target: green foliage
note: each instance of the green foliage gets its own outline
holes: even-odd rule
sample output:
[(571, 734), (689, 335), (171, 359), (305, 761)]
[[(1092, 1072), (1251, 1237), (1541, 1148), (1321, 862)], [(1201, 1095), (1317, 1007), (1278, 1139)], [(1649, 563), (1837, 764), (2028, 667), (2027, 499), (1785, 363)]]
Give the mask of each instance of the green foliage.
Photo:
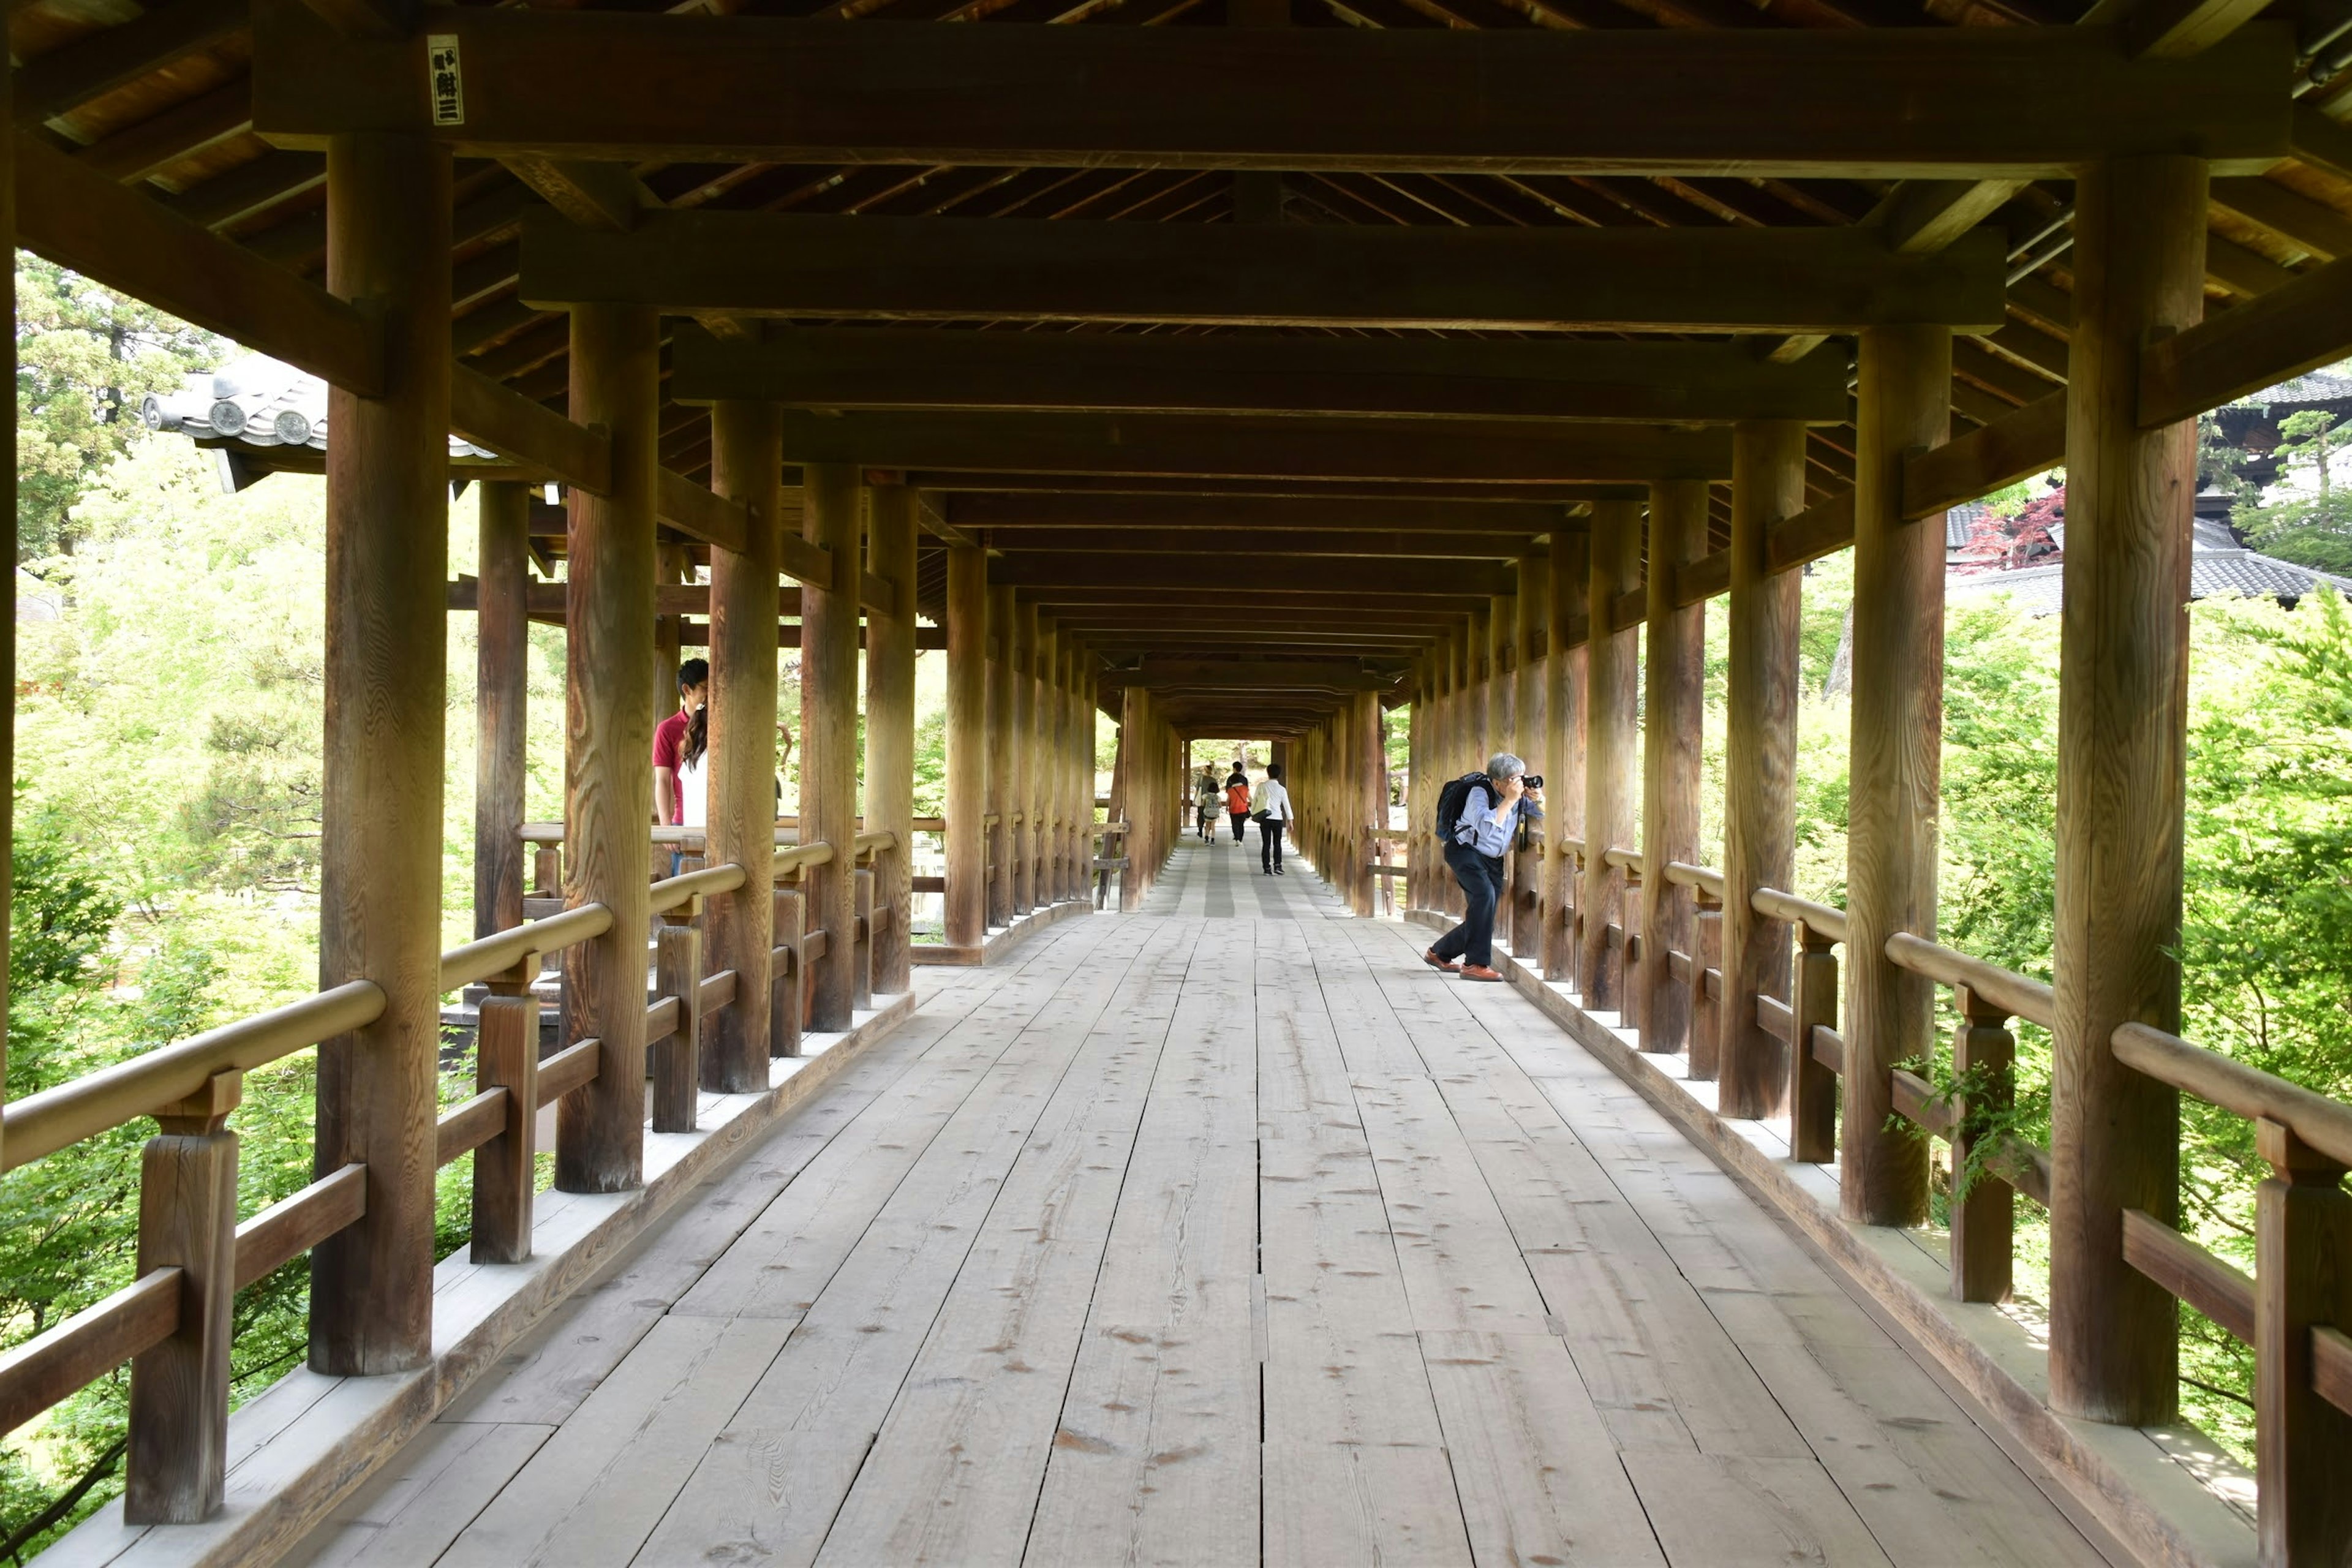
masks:
[(2272, 505), (2242, 505), (2232, 519), (2254, 549), (2298, 564), (2341, 576), (2352, 576), (2352, 495), (2339, 489), (2323, 493), (2288, 499)]
[(100, 472), (144, 432), (138, 413), (144, 394), (177, 389), (186, 373), (215, 366), (231, 352), (226, 342), (28, 253), (18, 252), (16, 265), (17, 532), (19, 559), (37, 558), (74, 548), (78, 532), (70, 511)]

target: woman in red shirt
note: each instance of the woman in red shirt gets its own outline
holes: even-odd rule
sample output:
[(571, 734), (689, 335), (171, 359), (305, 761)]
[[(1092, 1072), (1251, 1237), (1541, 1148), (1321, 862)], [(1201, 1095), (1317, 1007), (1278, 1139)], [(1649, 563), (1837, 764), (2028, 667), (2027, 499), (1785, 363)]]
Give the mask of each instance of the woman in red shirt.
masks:
[(1244, 827), (1250, 813), (1251, 788), (1246, 774), (1237, 767), (1227, 779), (1224, 794), (1234, 842), (1243, 843), (1244, 838)]

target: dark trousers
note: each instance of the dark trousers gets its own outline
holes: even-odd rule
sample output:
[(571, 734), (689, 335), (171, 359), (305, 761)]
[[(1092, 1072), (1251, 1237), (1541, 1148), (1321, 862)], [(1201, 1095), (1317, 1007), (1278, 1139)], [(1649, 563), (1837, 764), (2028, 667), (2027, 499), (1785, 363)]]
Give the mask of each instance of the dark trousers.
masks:
[(1248, 818), (1247, 812), (1231, 812), (1230, 816), (1234, 841), (1238, 844), (1244, 841), (1244, 827)]
[(1268, 818), (1260, 822), (1262, 868), (1268, 871), (1277, 870), (1281, 868), (1284, 834), (1286, 824), (1283, 819)]
[(1458, 959), (1475, 966), (1491, 967), (1493, 929), (1505, 875), (1505, 863), (1501, 858), (1486, 858), (1469, 846), (1456, 843), (1446, 847), (1444, 859), (1465, 894), (1465, 912), (1462, 922), (1437, 940), (1431, 951), (1447, 960)]

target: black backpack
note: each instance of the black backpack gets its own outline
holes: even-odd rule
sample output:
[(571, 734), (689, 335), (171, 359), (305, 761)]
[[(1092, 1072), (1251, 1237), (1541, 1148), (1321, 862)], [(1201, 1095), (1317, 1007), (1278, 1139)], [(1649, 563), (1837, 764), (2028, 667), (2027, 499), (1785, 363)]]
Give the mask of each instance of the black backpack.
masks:
[(1435, 831), (1441, 844), (1451, 844), (1467, 805), (1469, 792), (1474, 787), (1486, 788), (1493, 799), (1496, 794), (1491, 779), (1483, 772), (1475, 772), (1448, 782), (1442, 788), (1438, 801)]

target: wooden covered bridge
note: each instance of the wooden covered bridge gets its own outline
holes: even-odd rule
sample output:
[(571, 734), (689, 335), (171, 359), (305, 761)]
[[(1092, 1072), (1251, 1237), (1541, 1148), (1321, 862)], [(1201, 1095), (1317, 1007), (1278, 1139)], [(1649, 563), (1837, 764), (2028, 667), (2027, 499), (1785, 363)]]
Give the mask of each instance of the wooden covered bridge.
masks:
[[(54, 1550), (61, 1562), (1906, 1563), (2352, 1563), (2352, 1111), (2179, 1039), (2187, 576), (2199, 411), (2352, 352), (2352, 132), (2335, 12), (2251, 0), (697, 0), (679, 7), (423, 5), (405, 0), (37, 0), (12, 6), (10, 200), (17, 243), (331, 383), (326, 445), (239, 443), (241, 471), (324, 467), (328, 523), (324, 889), (318, 994), (5, 1109), (6, 1167), (147, 1117), (138, 1281), (0, 1360), (2, 1426), (130, 1363), (128, 1493)], [(2043, 985), (1937, 943), (1943, 509), (2062, 461), (2068, 474), (2054, 977)], [(1550, 832), (1517, 853), (1506, 987), (1468, 987), (1422, 969), (1381, 889), (1435, 921), (1454, 894), (1424, 834), (1390, 864), (1382, 712), (1404, 705), (1417, 825), (1439, 780), (1507, 744), (1550, 775)], [(1851, 547), (1855, 578), (1850, 865), (1843, 910), (1791, 894), (1800, 567)], [(2020, 1017), (2053, 1032), (2052, 1146), (2009, 1142), (1931, 1246), (1927, 1154), (1896, 1117), (1964, 1141), (1981, 1124), (1898, 1065), (1948, 1051), (1998, 1099)], [(1244, 881), (1238, 854), (1181, 841), (1187, 738), (1244, 733), (1283, 748), (1317, 879)], [(2270, 1164), (2252, 1279), (2178, 1233), (2181, 1093), (2252, 1118)], [(440, 950), (446, 616), (480, 616), (478, 942)], [(235, 1125), (241, 1071), (318, 1047), (317, 1183), (239, 1224)], [(667, 876), (646, 759), (679, 647), (713, 658), (711, 808), (698, 868)], [(2179, 1300), (2255, 1347), (2260, 1462), (2249, 1477), (2176, 1419)], [(227, 1365), (236, 1289), (309, 1253), (310, 1364), (230, 1416)], [(528, 840), (521, 813), (523, 629), (534, 616), (566, 628), (565, 822)], [(1699, 835), (1704, 603), (1728, 595), (1727, 828)], [(942, 639), (950, 679), (944, 823), (913, 816), (915, 652)], [(944, 965), (911, 962), (912, 848), (927, 825), (946, 836)], [(2048, 1321), (2005, 1311), (2018, 1196), (2050, 1215)], [(476, 1095), (437, 1103), (442, 998), (483, 986)], [(800, 651), (797, 816), (774, 819), (779, 646)], [(479, 577), (451, 583), (442, 527), (453, 479), (483, 485)], [(471, 1156), (472, 1246), (436, 1263), (435, 1171)], [(1105, 715), (1118, 730), (1117, 783), (1098, 821), (1092, 742)], [(1119, 910), (1094, 914), (1097, 865), (1119, 868)], [(1939, 985), (1966, 1022), (1937, 1042)]]

